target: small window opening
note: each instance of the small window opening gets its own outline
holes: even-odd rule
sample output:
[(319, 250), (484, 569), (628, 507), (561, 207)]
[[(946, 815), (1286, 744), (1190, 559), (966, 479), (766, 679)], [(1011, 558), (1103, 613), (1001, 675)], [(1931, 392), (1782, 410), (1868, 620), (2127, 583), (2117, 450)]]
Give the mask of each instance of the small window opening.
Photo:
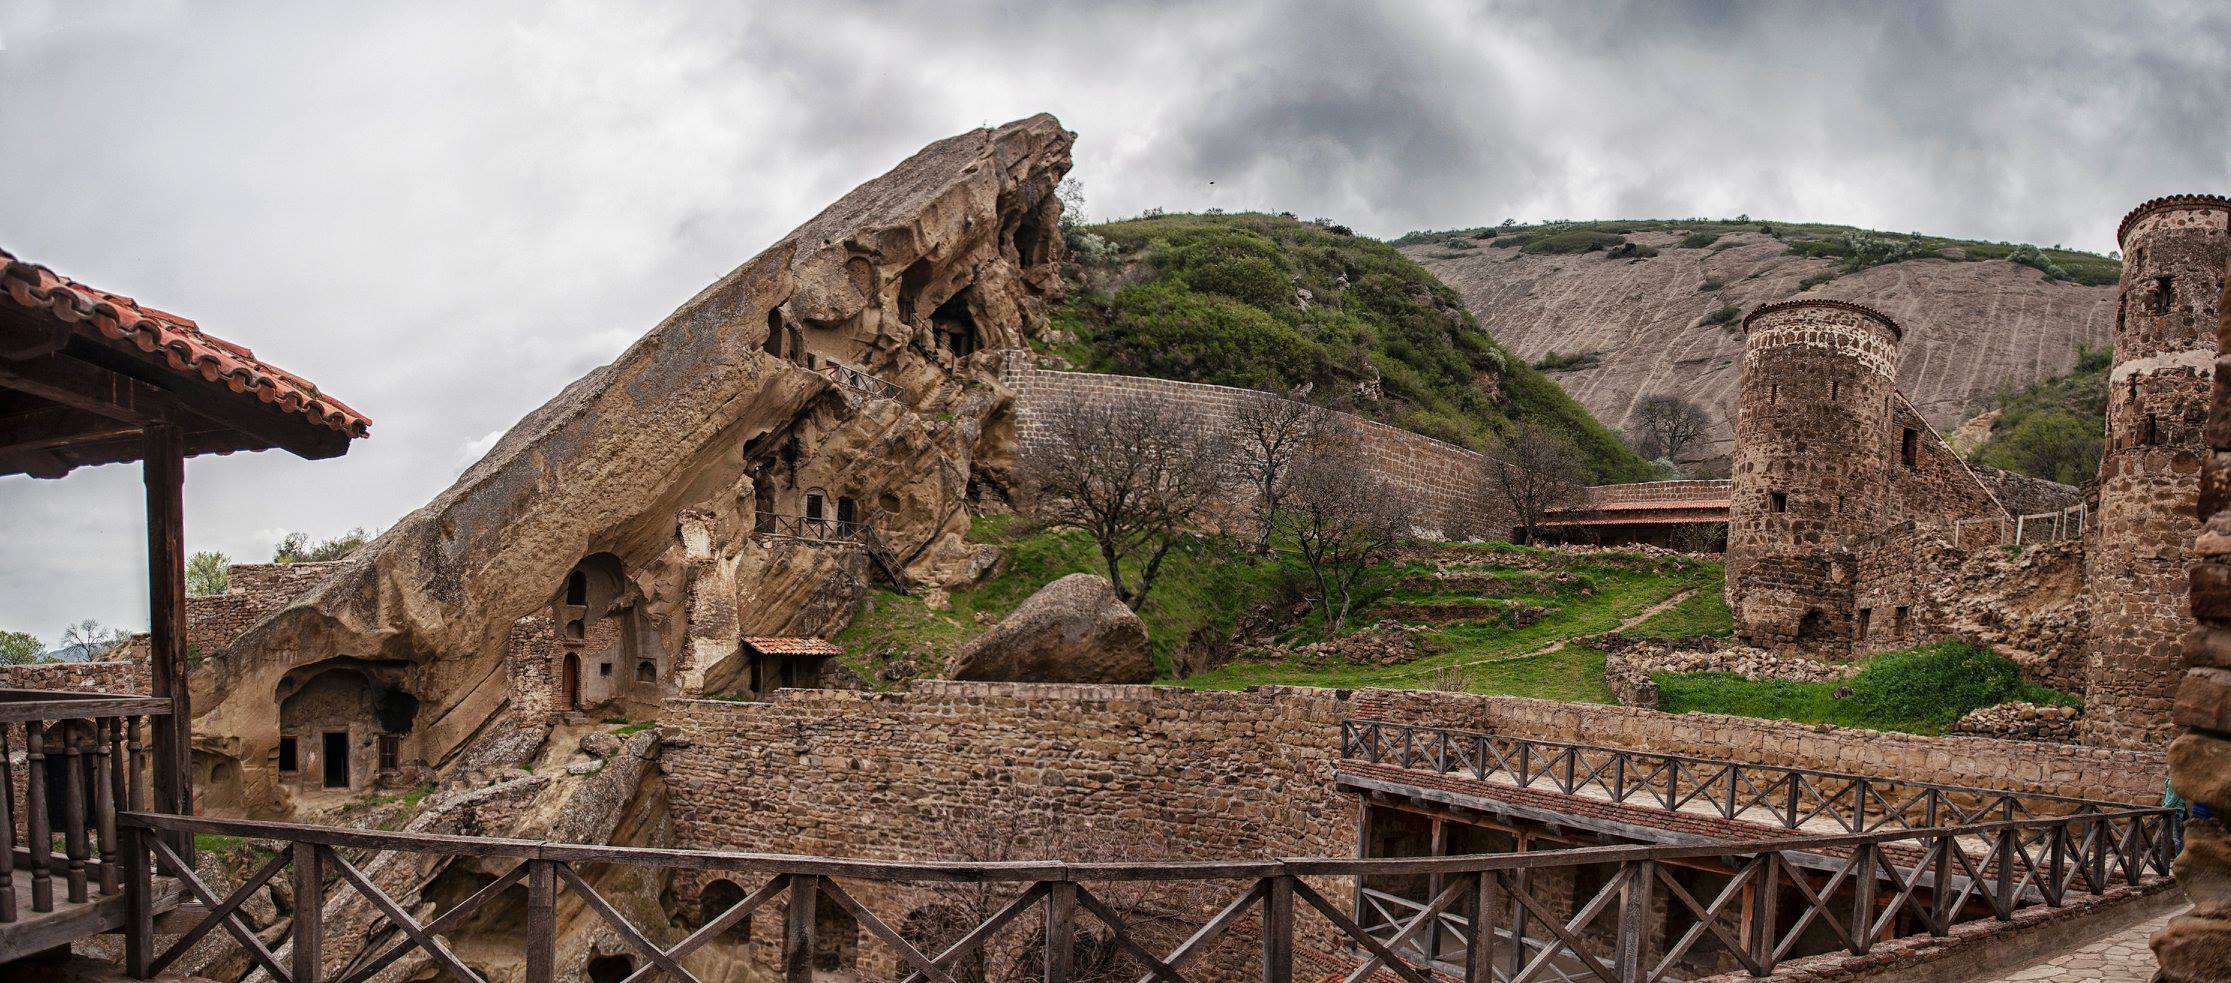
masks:
[(2173, 296), (2173, 279), (2169, 276), (2158, 276), (2155, 281), (2150, 313), (2156, 315), (2164, 315), (2170, 312)]
[(1910, 606), (1901, 605), (1894, 608), (1894, 630), (1895, 636), (1901, 639), (1905, 638), (1908, 632), (1910, 617)]
[(805, 505), (805, 517), (810, 520), (818, 521), (824, 518), (825, 504), (824, 496), (817, 493), (810, 493), (806, 496)]
[(587, 600), (587, 586), (585, 573), (577, 570), (568, 575), (565, 591), (565, 603), (569, 605), (585, 605)]
[(1769, 390), (1769, 403), (1778, 402), (1778, 395), (1779, 385), (1770, 385)]
[(2141, 441), (2144, 445), (2152, 446), (2160, 443), (2159, 423), (2157, 414), (2149, 413), (2145, 418), (2142, 430)]
[(654, 662), (647, 660), (639, 661), (636, 674), (637, 680), (643, 682), (651, 682), (656, 680), (657, 672)]
[(854, 499), (847, 497), (839, 497), (837, 501), (836, 515), (840, 531), (847, 533), (851, 532), (857, 523), (857, 508)]
[(1836, 513), (1841, 514), (1845, 511), (1845, 495), (1837, 495), (1835, 503), (1835, 509)]
[(400, 735), (392, 734), (381, 734), (378, 738), (378, 767), (383, 772), (394, 772), (400, 768)]
[(283, 774), (299, 773), (299, 756), (297, 738), (290, 736), (282, 736), (279, 740), (277, 770)]
[(581, 619), (572, 619), (567, 622), (564, 630), (566, 639), (577, 641), (585, 639), (585, 625)]
[(600, 677), (608, 677), (612, 675), (613, 663), (607, 662), (600, 663), (599, 672)]
[(779, 309), (770, 309), (767, 316), (767, 335), (762, 348), (767, 354), (780, 358), (782, 354), (783, 327)]
[(1919, 430), (1910, 427), (1903, 430), (1901, 446), (1901, 463), (1908, 468), (1918, 468), (1918, 458)]
[(1770, 510), (1774, 513), (1785, 513), (1787, 508), (1787, 493), (1779, 491), (1770, 492)]
[(1859, 608), (1857, 614), (1856, 637), (1863, 640), (1868, 636), (1871, 622), (1871, 608)]
[(1832, 380), (1830, 398), (1832, 402), (1837, 401), (1840, 397), (1840, 381)]

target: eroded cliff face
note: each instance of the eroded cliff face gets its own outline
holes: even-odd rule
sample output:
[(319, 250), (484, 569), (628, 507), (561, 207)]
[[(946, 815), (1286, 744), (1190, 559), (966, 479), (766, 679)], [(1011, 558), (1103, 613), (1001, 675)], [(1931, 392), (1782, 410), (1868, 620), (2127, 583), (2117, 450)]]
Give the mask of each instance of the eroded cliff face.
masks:
[[(291, 800), (277, 774), (280, 697), (326, 671), (352, 671), (416, 700), (401, 756), (437, 770), (508, 705), (506, 653), (515, 622), (550, 610), (585, 557), (608, 565), (616, 584), (598, 603), (630, 611), (629, 631), (655, 681), (646, 698), (695, 692), (730, 675), (738, 635), (820, 633), (841, 625), (855, 593), (878, 576), (942, 586), (966, 577), (973, 551), (966, 541), (968, 476), (987, 433), (1004, 433), (1011, 399), (995, 380), (997, 349), (1020, 346), (1042, 328), (1044, 300), (1060, 289), (1057, 183), (1069, 167), (1073, 135), (1044, 115), (939, 141), (857, 190), (687, 302), (614, 362), (577, 381), (522, 421), (449, 489), (365, 547), (321, 586), (256, 625), (194, 673), (196, 751), (202, 760), (236, 763), (241, 788), (226, 791), (252, 815), (288, 812)], [(865, 550), (766, 536), (770, 517), (799, 518), (813, 510), (875, 530), (881, 564)]]
[(1514, 353), (1534, 361), (1552, 353), (1598, 355), (1593, 367), (1549, 375), (1607, 425), (1622, 430), (1636, 401), (1667, 392), (1697, 400), (1714, 418), (1708, 457), (1729, 453), (1742, 339), (1734, 324), (1706, 324), (1705, 317), (1725, 305), (1744, 312), (1766, 302), (1815, 297), (1852, 301), (1888, 313), (1906, 330), (1897, 386), (1934, 427), (1948, 431), (1985, 405), (2003, 387), (2017, 388), (2073, 367), (2077, 346), (2106, 344), (2114, 327), (2114, 288), (2047, 281), (2038, 270), (2004, 261), (1916, 260), (1878, 266), (1802, 290), (1803, 280), (1828, 270), (1832, 260), (1789, 255), (1785, 243), (1757, 232), (1730, 233), (1705, 249), (1680, 248), (1678, 232), (1636, 232), (1627, 239), (1660, 250), (1653, 258), (1612, 258), (1603, 253), (1545, 255), (1492, 246), (1453, 252), (1438, 242), (1404, 247), (1406, 252), (1459, 292), (1481, 324)]

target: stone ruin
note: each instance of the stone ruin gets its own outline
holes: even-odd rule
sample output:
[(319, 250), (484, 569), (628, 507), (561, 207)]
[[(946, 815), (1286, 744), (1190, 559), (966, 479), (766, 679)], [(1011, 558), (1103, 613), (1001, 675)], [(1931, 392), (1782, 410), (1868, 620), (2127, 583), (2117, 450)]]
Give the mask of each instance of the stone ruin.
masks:
[(2231, 202), (2206, 195), (2146, 201), (2123, 220), (2117, 235), (2125, 251), (2103, 457), (2098, 482), (2079, 490), (1963, 463), (1894, 385), (1902, 327), (1878, 311), (1840, 300), (1800, 299), (1762, 306), (1743, 320), (1746, 340), (1732, 470), (1726, 589), (1739, 636), (1755, 645), (1839, 660), (1955, 636), (1993, 645), (2011, 654), (2032, 678), (2085, 697), (2081, 734), (2087, 743), (2156, 748), (2171, 736), (2170, 703), (2188, 618), (2184, 583), (2187, 552), (2196, 532), (2204, 407), (2216, 351), (2217, 298), (2231, 251)]

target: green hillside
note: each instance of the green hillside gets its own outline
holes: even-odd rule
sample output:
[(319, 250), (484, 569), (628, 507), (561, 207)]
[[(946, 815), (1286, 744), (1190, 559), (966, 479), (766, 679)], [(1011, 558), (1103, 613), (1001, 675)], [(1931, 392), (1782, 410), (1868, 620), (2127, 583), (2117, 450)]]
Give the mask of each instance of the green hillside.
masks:
[(1523, 420), (1537, 422), (1569, 438), (1586, 457), (1600, 482), (1643, 480), (1656, 476), (1618, 437), (1534, 368), (1503, 350), (1474, 320), (1453, 291), (1395, 248), (1336, 226), (1248, 212), (1224, 215), (1159, 215), (1073, 229), (1071, 297), (1055, 319), (1068, 338), (1048, 347), (1082, 369), (1280, 391), (1309, 386), (1314, 398), (1429, 436), (1477, 449)]
[(1995, 407), (1999, 415), (1993, 422), (1989, 438), (1968, 456), (1975, 463), (2079, 486), (2096, 478), (2104, 439), (2108, 376), (2112, 360), (2111, 347), (2081, 348), (2072, 371), (2040, 381), (2021, 390), (2000, 394)]
[(1735, 219), (1670, 219), (1569, 222), (1412, 232), (1393, 241), (1396, 246), (1439, 243), (1450, 249), (1512, 248), (1531, 253), (1576, 253), (1601, 251), (1616, 256), (1654, 256), (1659, 250), (1625, 239), (1628, 234), (1648, 231), (1685, 233), (1675, 249), (1721, 249), (1720, 237), (1735, 231), (1758, 232), (1783, 241), (1791, 254), (1819, 257), (1835, 261), (1828, 277), (1891, 263), (1927, 259), (1962, 261), (2003, 260), (2037, 268), (2048, 278), (2096, 286), (2115, 284), (2120, 276), (2120, 260), (2093, 253), (2027, 244), (1967, 240), (1910, 233), (1892, 233), (1840, 225), (1752, 220), (1746, 216)]

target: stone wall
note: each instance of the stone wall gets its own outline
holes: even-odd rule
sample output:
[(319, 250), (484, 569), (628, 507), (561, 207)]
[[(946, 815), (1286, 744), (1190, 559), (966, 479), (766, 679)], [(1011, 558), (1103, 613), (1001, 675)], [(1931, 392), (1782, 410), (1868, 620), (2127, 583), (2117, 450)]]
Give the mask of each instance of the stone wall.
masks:
[(1706, 479), (1702, 480), (1677, 480), (1594, 486), (1586, 489), (1585, 504), (1591, 506), (1725, 500), (1732, 492), (1732, 481), (1725, 479)]
[[(1446, 538), (1507, 536), (1510, 524), (1506, 508), (1494, 499), (1482, 477), (1488, 459), (1477, 452), (1350, 414), (1337, 413), (1333, 416), (1358, 434), (1373, 471), (1411, 499), (1422, 523), (1430, 524), (1428, 531)], [(1003, 382), (1017, 394), (1016, 450), (1022, 453), (1051, 438), (1047, 428), (1039, 421), (1046, 408), (1067, 401), (1101, 402), (1131, 399), (1184, 407), (1212, 426), (1231, 419), (1240, 406), (1255, 400), (1281, 398), (1254, 390), (1150, 378), (1050, 370), (1039, 367), (1031, 351), (1019, 350), (1006, 353), (1001, 374)]]
[(1956, 638), (1987, 645), (2021, 664), (2026, 678), (2078, 696), (2085, 690), (2089, 622), (2084, 597), (2084, 542), (2069, 540), (2018, 547), (1987, 545), (1964, 548), (1946, 541), (1945, 531), (1902, 523), (1856, 545), (1854, 656), (1861, 656)]
[[(2184, 644), (2185, 669), (2176, 691), (2172, 722), (2183, 729), (2170, 746), (2171, 780), (2176, 790), (2193, 805), (2193, 818), (2185, 826), (2184, 848), (2175, 865), (2177, 880), (2194, 902), (2192, 910), (2174, 919), (2153, 941), (2163, 980), (2169, 983), (2194, 983), (2231, 978), (2231, 840), (2223, 818), (2231, 808), (2231, 386), (2231, 368), (2217, 355), (2208, 423), (2197, 513), (2202, 517), (2188, 575), (2191, 610), (2199, 623)], [(2219, 297), (2212, 329), (2218, 334), (2218, 351), (2231, 350), (2231, 331), (2226, 331), (2220, 313), (2231, 308), (2231, 299)], [(2231, 294), (2231, 275), (2224, 276), (2223, 288)]]
[(2011, 516), (2020, 516), (2054, 512), (2075, 507), (2084, 501), (2084, 491), (2077, 487), (1970, 462), (1966, 466), (1990, 491)]
[(222, 651), (237, 637), (265, 617), (320, 584), (342, 565), (340, 561), (284, 564), (235, 564), (230, 567), (227, 589), (223, 594), (188, 598), (186, 638), (189, 649), (205, 655)]
[(74, 663), (44, 663), (20, 665), (0, 665), (0, 688), (13, 688), (124, 694), (146, 694), (151, 686), (147, 663), (143, 659), (136, 661), (109, 661)]
[(2171, 199), (2142, 205), (2120, 229), (2125, 254), (2107, 409), (2107, 441), (2101, 464), (2089, 570), (2091, 641), (2085, 729), (2088, 741), (2133, 746), (2157, 746), (2174, 733), (2169, 717), (2188, 627), (2186, 555), (2200, 529), (2197, 505), (2202, 460), (2208, 453), (2203, 431), (2217, 347), (2218, 306), (2227, 258), (2231, 260), (2231, 203), (2220, 199)]
[(1843, 648), (1849, 636), (1849, 584), (1840, 563), (1827, 555), (1844, 539), (1878, 530), (1889, 515), (1890, 469), (1899, 450), (1893, 416), (1899, 328), (1885, 315), (1856, 305), (1831, 301), (1798, 301), (1762, 306), (1744, 320), (1745, 345), (1733, 460), (1726, 567), (1728, 597), (1738, 635), (1758, 644), (1827, 652)]
[[(1889, 459), (1885, 470), (1889, 483), (1886, 519), (1949, 529), (1960, 519), (2000, 518), (2007, 514), (1989, 490), (1901, 393), (1893, 401), (1891, 443), (1877, 451)], [(1904, 444), (1910, 431), (1914, 452), (1909, 464), (1904, 454)]]

